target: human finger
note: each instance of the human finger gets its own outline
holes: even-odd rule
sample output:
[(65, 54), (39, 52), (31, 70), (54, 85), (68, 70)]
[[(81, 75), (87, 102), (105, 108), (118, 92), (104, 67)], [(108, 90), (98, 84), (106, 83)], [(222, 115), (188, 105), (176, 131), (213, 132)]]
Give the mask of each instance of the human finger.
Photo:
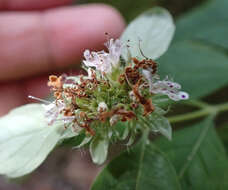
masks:
[(0, 10), (36, 10), (45, 9), (58, 6), (64, 5), (68, 4), (72, 2), (72, 0), (47, 0), (43, 1), (39, 0), (0, 0)]
[(0, 80), (16, 79), (44, 72), (61, 68), (77, 63), (80, 59), (83, 51), (87, 48), (93, 49), (99, 47), (106, 39), (104, 33), (107, 32), (114, 37), (118, 37), (123, 30), (124, 26), (123, 20), (119, 13), (114, 9), (108, 6), (102, 5), (86, 5), (70, 8), (60, 8), (40, 13), (4, 13), (0, 14)]

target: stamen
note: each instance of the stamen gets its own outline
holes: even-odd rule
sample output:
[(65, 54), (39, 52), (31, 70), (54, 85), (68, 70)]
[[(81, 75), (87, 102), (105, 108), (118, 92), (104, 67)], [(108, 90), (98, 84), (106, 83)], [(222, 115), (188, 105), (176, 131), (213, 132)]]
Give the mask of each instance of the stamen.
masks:
[(150, 59), (146, 56), (145, 55), (142, 50), (141, 45), (142, 40), (138, 37), (139, 42), (138, 46), (139, 44), (139, 49), (142, 56), (147, 60), (148, 60)]
[(28, 98), (42, 102), (46, 104), (48, 104), (52, 103), (52, 102), (42, 99), (29, 95)]

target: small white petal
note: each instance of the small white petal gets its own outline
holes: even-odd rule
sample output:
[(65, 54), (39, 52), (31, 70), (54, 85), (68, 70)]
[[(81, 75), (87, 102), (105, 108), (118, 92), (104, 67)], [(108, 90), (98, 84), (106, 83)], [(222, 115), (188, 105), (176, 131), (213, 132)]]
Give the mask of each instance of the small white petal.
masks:
[(82, 62), (88, 67), (95, 67), (98, 71), (106, 73), (110, 73), (112, 71), (112, 67), (118, 65), (121, 52), (122, 48), (122, 44), (121, 44), (120, 40), (109, 39), (111, 40), (104, 45), (106, 45), (109, 51), (109, 53), (108, 53), (104, 51), (94, 52), (90, 52), (89, 50), (85, 50), (84, 54), (85, 60)]
[(92, 78), (92, 76), (95, 71), (93, 69), (89, 68), (87, 71), (88, 73), (88, 77), (91, 78)]
[(63, 101), (57, 100), (59, 101), (55, 101), (48, 105), (43, 105), (44, 109), (46, 110), (45, 115), (44, 115), (46, 119), (48, 124), (51, 125), (56, 121), (60, 113), (66, 106)]
[(179, 94), (178, 94), (180, 99), (184, 100), (189, 99), (189, 94), (185, 92), (181, 91), (180, 90)]
[(143, 70), (142, 73), (143, 75), (148, 81), (150, 89), (150, 92), (154, 94), (161, 94), (166, 95), (171, 99), (175, 101), (184, 100), (188, 99), (189, 97), (189, 96), (186, 92), (180, 91), (179, 90), (181, 89), (181, 85), (177, 83), (170, 81), (167, 76), (164, 80), (158, 80), (155, 78), (153, 76), (148, 70)]
[(107, 104), (104, 102), (100, 102), (97, 109), (98, 112), (106, 111), (108, 108)]
[(91, 55), (90, 56), (90, 52), (87, 48), (84, 52), (84, 56), (86, 59), (90, 59)]
[(153, 85), (153, 80), (151, 72), (145, 69), (142, 70), (142, 75), (146, 78), (149, 84), (149, 88), (151, 92), (152, 91)]
[(169, 98), (175, 101), (179, 101), (180, 99), (180, 97), (176, 94), (171, 94), (173, 93), (169, 94), (171, 93), (167, 94)]
[(110, 125), (112, 126), (113, 125), (120, 120), (120, 116), (118, 115), (113, 115), (110, 119)]
[(107, 43), (106, 44), (107, 47), (109, 51), (109, 56), (111, 63), (113, 66), (117, 66), (118, 62), (119, 64), (119, 59), (121, 54), (122, 48), (122, 44), (120, 40), (119, 39), (113, 40), (115, 39), (109, 39), (111, 40)]
[(135, 102), (136, 100), (136, 98), (133, 91), (130, 91), (129, 94), (130, 99)]

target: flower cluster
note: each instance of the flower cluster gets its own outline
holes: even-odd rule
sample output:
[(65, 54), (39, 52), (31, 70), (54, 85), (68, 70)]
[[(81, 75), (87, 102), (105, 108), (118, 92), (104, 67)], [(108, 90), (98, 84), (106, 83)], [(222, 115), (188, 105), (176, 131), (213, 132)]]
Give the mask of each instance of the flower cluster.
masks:
[(96, 70), (101, 72), (102, 73), (108, 73), (112, 72), (113, 67), (117, 67), (119, 62), (120, 57), (122, 48), (122, 45), (119, 39), (118, 39), (114, 41), (114, 39), (109, 39), (111, 40), (106, 43), (105, 44), (109, 51), (109, 53), (105, 52), (106, 51), (93, 52), (89, 53), (91, 52), (89, 50), (85, 50), (84, 54), (85, 60), (82, 62), (88, 67), (94, 67)]
[[(135, 142), (135, 137), (140, 137), (147, 142), (148, 132), (158, 133), (170, 139), (172, 136), (172, 129), (165, 115), (172, 101), (184, 100), (188, 99), (188, 93), (181, 91), (180, 85), (166, 76), (163, 80), (158, 74), (158, 65), (154, 60), (161, 56), (167, 49), (174, 34), (175, 28), (171, 15), (165, 10), (161, 8), (155, 8), (154, 10), (140, 16), (129, 25), (123, 33), (120, 40), (110, 39), (105, 45), (105, 50), (96, 52), (88, 50), (84, 50), (84, 59), (82, 62), (83, 74), (76, 76), (69, 76), (64, 74), (60, 76), (50, 75), (48, 85), (53, 95), (52, 101), (43, 100), (32, 96), (30, 98), (40, 101), (42, 103), (34, 103), (21, 106), (11, 111), (5, 116), (0, 119), (1, 136), (0, 139), (0, 151), (3, 155), (0, 159), (1, 163), (0, 168), (0, 175), (5, 175), (9, 177), (17, 177), (25, 175), (31, 172), (39, 166), (53, 149), (60, 144), (65, 143), (69, 143), (74, 148), (88, 146), (93, 162), (97, 164), (101, 164), (107, 159), (109, 143), (120, 141), (128, 146)], [(143, 38), (137, 48), (138, 39), (138, 35)], [(147, 58), (144, 53), (153, 58), (154, 59)]]
[[(130, 58), (131, 61), (122, 65), (120, 59), (121, 53), (123, 46), (119, 40), (110, 39), (106, 44), (108, 51), (91, 52), (85, 49), (84, 55), (85, 59), (83, 62), (87, 75), (73, 76), (67, 76), (63, 75), (58, 77), (53, 75), (49, 77), (48, 87), (50, 86), (56, 100), (49, 105), (45, 105), (47, 122), (51, 125), (57, 121), (62, 120), (66, 128), (71, 128), (76, 134), (83, 133), (92, 138), (98, 136), (102, 139), (114, 140), (123, 139), (139, 130), (143, 130), (145, 126), (150, 127), (145, 120), (151, 120), (153, 122), (164, 114), (159, 106), (159, 101), (166, 96), (175, 101), (188, 99), (188, 93), (180, 91), (181, 87), (179, 84), (172, 81), (166, 78), (162, 81), (157, 73), (157, 63), (150, 59), (139, 60), (136, 58)], [(128, 128), (124, 137), (120, 135), (120, 130), (117, 124), (126, 123), (123, 128)], [(142, 124), (140, 127), (138, 124)]]

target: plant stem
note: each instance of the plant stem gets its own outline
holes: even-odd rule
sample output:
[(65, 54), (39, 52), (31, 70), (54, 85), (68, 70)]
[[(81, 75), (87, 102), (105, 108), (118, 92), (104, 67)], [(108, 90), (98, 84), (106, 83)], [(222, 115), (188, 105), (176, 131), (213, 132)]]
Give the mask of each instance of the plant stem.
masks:
[[(202, 102), (196, 104), (200, 103), (199, 104), (199, 108), (200, 106), (202, 109), (198, 111), (196, 111), (189, 113), (179, 115), (170, 117), (168, 118), (171, 123), (175, 123), (183, 121), (195, 119), (212, 114), (216, 115), (217, 114), (221, 112), (228, 111), (228, 103), (215, 105), (209, 105), (205, 104)], [(192, 105), (196, 105), (195, 102), (194, 104), (190, 104)]]
[(228, 101), (227, 103), (221, 104), (215, 106), (216, 108), (219, 112), (223, 112), (228, 110)]
[(185, 104), (195, 106), (199, 108), (205, 108), (209, 106), (210, 105), (202, 101), (198, 100), (190, 100), (183, 103)]

